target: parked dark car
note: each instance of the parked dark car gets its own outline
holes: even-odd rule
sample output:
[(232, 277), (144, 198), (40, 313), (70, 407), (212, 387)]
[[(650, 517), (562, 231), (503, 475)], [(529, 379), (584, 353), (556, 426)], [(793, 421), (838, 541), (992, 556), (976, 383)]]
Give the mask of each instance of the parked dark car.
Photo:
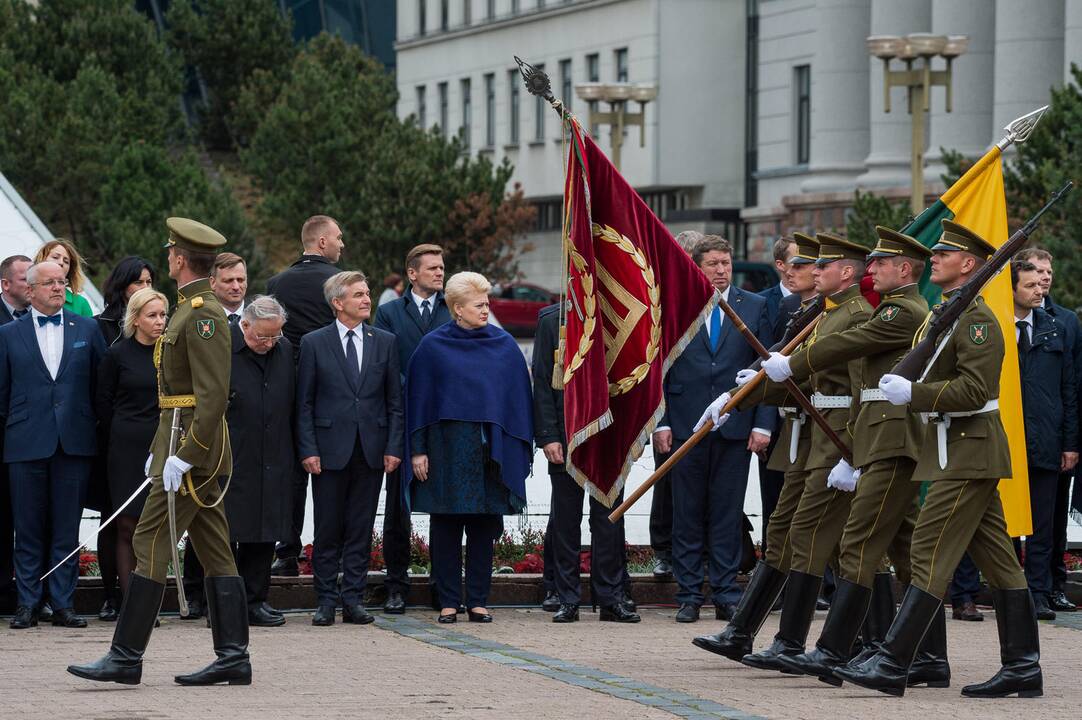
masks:
[(558, 295), (539, 286), (528, 283), (517, 282), (493, 287), (490, 296), (490, 307), (493, 314), (498, 317), (501, 324), (510, 333), (518, 337), (532, 337), (535, 333), (538, 312), (544, 307), (559, 301)]

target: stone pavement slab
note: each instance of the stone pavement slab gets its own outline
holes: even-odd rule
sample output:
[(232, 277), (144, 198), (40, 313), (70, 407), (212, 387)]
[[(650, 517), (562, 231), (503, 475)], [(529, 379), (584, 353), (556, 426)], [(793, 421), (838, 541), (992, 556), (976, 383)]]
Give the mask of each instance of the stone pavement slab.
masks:
[[(403, 616), (378, 616), (376, 625), (313, 628), (308, 614), (291, 614), (282, 628), (252, 628), (254, 683), (251, 687), (182, 688), (172, 683), (173, 674), (197, 669), (212, 658), (210, 631), (201, 624), (167, 617), (151, 639), (142, 686), (97, 685), (66, 674), (66, 664), (93, 660), (105, 651), (113, 626), (93, 620), (85, 631), (45, 626), (26, 631), (0, 630), (0, 717), (27, 720), (42, 718), (225, 718), (412, 718), (721, 718), (747, 720), (758, 718), (840, 720), (885, 717), (896, 720), (1017, 718), (1023, 716), (1076, 717), (1082, 702), (1082, 634), (1072, 616), (1065, 615), (1063, 625), (1041, 624), (1045, 698), (978, 701), (959, 697), (961, 685), (986, 679), (999, 666), (994, 615), (982, 623), (947, 622), (953, 677), (951, 689), (911, 688), (904, 698), (892, 698), (847, 685), (837, 690), (811, 679), (756, 671), (692, 647), (691, 636), (720, 630), (722, 623), (709, 618), (692, 625), (675, 625), (671, 609), (646, 607), (640, 625), (600, 624), (586, 607), (578, 624), (556, 625), (540, 610), (496, 609), (492, 624), (437, 625), (434, 612), (412, 611)], [(777, 628), (777, 613), (768, 619), (756, 647), (766, 643)], [(825, 613), (819, 613), (811, 637), (816, 637)]]

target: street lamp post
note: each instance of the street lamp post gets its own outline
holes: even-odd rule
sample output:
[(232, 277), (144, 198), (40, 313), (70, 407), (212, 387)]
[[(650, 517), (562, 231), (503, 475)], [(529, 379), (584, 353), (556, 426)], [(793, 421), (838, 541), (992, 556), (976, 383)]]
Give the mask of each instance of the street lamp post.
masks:
[[(618, 171), (620, 170), (624, 128), (628, 126), (638, 126), (640, 130), (640, 147), (645, 147), (645, 106), (657, 97), (657, 86), (649, 84), (612, 83), (591, 82), (575, 85), (576, 96), (587, 102), (603, 101), (609, 104), (610, 111), (596, 111), (591, 109), (588, 120), (591, 127), (603, 124), (611, 125), (612, 142), (611, 160)], [(638, 111), (628, 111), (628, 101), (636, 101), (639, 106)]]
[[(866, 44), (869, 54), (882, 60), (884, 76), (884, 112), (891, 112), (891, 88), (903, 87), (908, 89), (907, 106), (911, 119), (911, 209), (915, 216), (924, 209), (924, 113), (929, 110), (930, 89), (935, 86), (944, 86), (946, 93), (946, 113), (952, 111), (952, 60), (968, 50), (968, 37), (963, 35), (942, 36), (925, 33), (913, 33), (904, 37), (880, 35), (867, 37)], [(946, 60), (946, 69), (932, 70), (932, 59), (938, 56)], [(895, 57), (905, 63), (905, 69), (892, 70), (890, 66)]]

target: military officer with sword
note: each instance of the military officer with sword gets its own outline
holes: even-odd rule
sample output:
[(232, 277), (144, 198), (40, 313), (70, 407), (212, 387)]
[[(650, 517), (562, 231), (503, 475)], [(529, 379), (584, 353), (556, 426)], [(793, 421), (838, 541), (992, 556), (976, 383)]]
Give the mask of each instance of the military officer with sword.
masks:
[[(231, 359), (231, 340), (225, 315), (209, 284), (208, 276), (215, 256), (227, 242), (221, 234), (200, 222), (176, 217), (167, 219), (169, 275), (178, 283), (178, 304), (155, 350), (161, 416), (146, 467), (154, 482), (132, 541), (138, 563), (108, 653), (94, 664), (67, 667), (72, 674), (92, 680), (136, 684), (141, 681), (142, 659), (163, 598), (169, 561), (178, 569), (177, 540), (187, 529), (206, 571), (206, 592), (217, 660), (196, 673), (174, 677), (181, 685), (250, 684), (247, 608), (244, 584), (237, 572), (229, 544), (229, 533), (222, 500), (226, 493), (232, 460), (226, 419)], [(177, 583), (182, 615), (186, 610), (182, 587)]]

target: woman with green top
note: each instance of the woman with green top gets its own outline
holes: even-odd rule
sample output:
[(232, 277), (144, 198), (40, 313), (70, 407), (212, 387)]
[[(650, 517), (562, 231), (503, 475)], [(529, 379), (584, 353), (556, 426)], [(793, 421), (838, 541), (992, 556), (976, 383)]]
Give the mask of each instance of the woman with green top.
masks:
[(71, 242), (65, 239), (58, 238), (44, 244), (35, 255), (35, 263), (49, 261), (57, 264), (65, 271), (67, 280), (66, 299), (63, 308), (76, 314), (92, 318), (94, 314), (89, 302), (81, 293), (84, 281), (80, 255)]

